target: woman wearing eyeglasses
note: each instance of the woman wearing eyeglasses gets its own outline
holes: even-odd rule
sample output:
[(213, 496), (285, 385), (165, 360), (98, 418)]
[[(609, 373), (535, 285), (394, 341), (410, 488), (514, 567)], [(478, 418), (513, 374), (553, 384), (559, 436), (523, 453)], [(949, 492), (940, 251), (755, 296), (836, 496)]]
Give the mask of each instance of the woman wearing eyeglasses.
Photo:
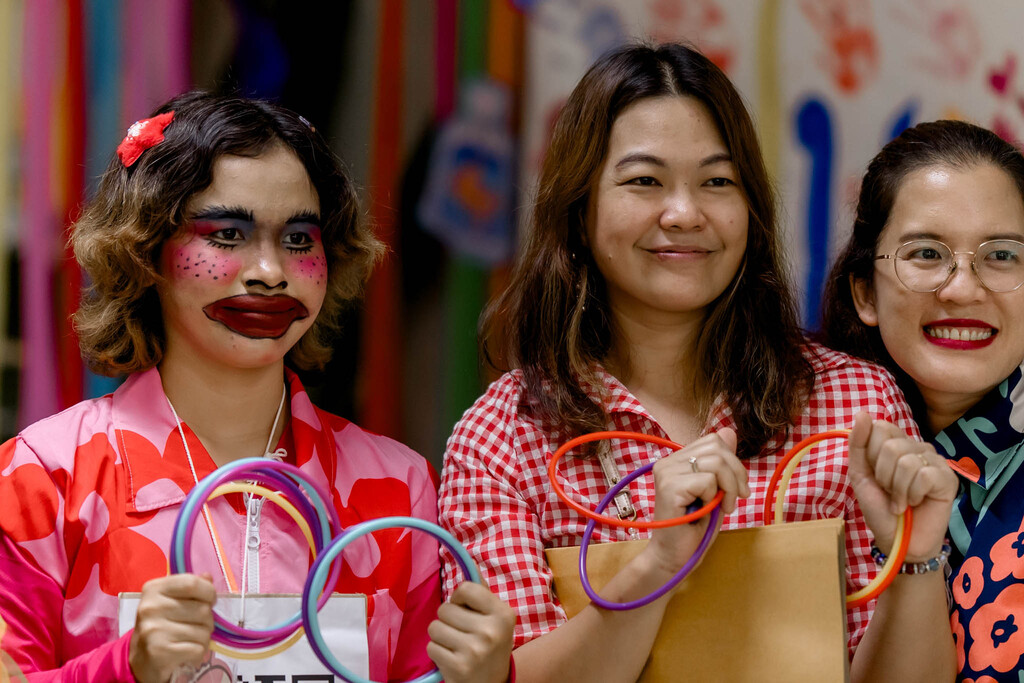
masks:
[(952, 601), (951, 624), (957, 649), (959, 681), (1017, 681), (1024, 662), (1024, 381), (1024, 158), (1018, 150), (988, 130), (963, 122), (939, 121), (917, 125), (888, 144), (872, 161), (863, 180), (852, 237), (832, 271), (825, 299), (824, 338), (830, 346), (884, 364), (896, 375), (923, 433), (959, 475), (960, 487), (949, 525)]

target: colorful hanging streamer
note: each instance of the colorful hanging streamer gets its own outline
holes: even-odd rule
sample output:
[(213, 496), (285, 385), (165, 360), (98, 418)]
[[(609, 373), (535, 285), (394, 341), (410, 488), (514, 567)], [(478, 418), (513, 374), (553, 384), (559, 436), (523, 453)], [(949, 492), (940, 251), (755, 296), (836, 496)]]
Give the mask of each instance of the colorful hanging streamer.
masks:
[(371, 168), (371, 214), (379, 237), (389, 248), (389, 255), (377, 268), (367, 285), (361, 347), (361, 424), (369, 430), (396, 438), (401, 436), (401, 331), (399, 304), (399, 287), (396, 208), (400, 166), (403, 43), (404, 9), (401, 0), (384, 0), (380, 5), (378, 32), (374, 123)]

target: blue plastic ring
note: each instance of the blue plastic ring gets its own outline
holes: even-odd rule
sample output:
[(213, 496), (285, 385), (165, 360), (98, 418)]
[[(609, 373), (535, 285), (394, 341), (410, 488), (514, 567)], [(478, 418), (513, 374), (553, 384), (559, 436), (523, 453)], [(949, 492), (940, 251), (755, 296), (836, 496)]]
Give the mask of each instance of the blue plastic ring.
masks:
[[(305, 583), (301, 605), (303, 626), (311, 647), (324, 666), (347, 683), (377, 683), (369, 679), (361, 677), (347, 669), (328, 649), (320, 629), (316, 599), (324, 588), (327, 571), (334, 561), (351, 542), (377, 530), (399, 527), (416, 529), (432, 535), (452, 552), (466, 580), (481, 583), (480, 575), (469, 553), (449, 532), (430, 522), (415, 517), (393, 516), (366, 521), (352, 526), (328, 544), (316, 559)], [(442, 680), (440, 672), (436, 668), (407, 683), (437, 683)]]

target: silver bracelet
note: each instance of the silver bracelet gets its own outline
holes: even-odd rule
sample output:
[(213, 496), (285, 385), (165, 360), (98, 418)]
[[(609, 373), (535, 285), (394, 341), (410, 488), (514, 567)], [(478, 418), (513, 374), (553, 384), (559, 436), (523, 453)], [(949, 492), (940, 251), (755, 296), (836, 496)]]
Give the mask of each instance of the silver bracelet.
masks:
[[(908, 562), (903, 564), (897, 573), (914, 575), (927, 573), (937, 571), (945, 565), (951, 552), (951, 547), (948, 542), (943, 544), (942, 548), (939, 555), (924, 561), (915, 563)], [(879, 566), (883, 566), (888, 556), (873, 544), (871, 545), (871, 555), (875, 562)]]

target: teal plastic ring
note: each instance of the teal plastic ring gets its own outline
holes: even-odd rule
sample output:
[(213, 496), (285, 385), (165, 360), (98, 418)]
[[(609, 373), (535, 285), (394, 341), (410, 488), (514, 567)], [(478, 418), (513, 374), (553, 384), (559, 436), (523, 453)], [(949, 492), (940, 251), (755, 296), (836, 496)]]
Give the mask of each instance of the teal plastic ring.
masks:
[[(342, 664), (328, 649), (320, 629), (317, 607), (317, 598), (323, 589), (327, 578), (327, 574), (334, 561), (351, 542), (374, 531), (398, 527), (417, 529), (433, 536), (453, 553), (466, 579), (481, 584), (479, 572), (466, 549), (447, 531), (437, 525), (419, 518), (399, 516), (392, 516), (366, 521), (348, 528), (321, 551), (308, 575), (301, 604), (303, 623), (309, 644), (324, 666), (348, 683), (378, 683), (354, 673)], [(440, 672), (435, 668), (408, 683), (438, 683), (442, 680)]]

